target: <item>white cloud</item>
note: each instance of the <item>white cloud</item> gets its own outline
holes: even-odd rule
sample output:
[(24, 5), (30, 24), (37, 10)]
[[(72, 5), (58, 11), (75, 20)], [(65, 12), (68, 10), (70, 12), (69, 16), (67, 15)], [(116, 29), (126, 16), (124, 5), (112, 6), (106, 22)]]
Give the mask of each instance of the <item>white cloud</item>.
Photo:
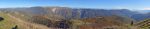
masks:
[(149, 8), (142, 8), (145, 10), (150, 10), (150, 6)]
[(54, 8), (53, 7), (52, 12), (56, 12), (54, 11), (58, 8)]

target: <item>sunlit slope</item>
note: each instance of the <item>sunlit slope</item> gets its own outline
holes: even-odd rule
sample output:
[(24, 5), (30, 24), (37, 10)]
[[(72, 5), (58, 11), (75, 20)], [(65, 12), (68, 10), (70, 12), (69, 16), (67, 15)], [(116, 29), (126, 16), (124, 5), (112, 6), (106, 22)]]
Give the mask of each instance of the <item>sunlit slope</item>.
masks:
[(140, 27), (144, 29), (149, 29), (150, 27), (150, 19), (146, 19), (144, 20), (139, 22), (134, 25)]
[(0, 29), (10, 29), (16, 25), (14, 21), (16, 20), (14, 20), (10, 17), (4, 13), (0, 12), (0, 17), (3, 17), (5, 19), (2, 21), (0, 21)]
[(0, 21), (0, 29), (11, 29), (16, 26), (19, 26), (16, 28), (21, 29), (51, 29), (47, 27), (39, 24), (30, 23), (27, 21), (21, 20), (21, 18), (18, 18), (8, 13), (7, 14), (5, 13), (0, 12), (0, 16), (4, 18), (4, 20), (2, 21)]

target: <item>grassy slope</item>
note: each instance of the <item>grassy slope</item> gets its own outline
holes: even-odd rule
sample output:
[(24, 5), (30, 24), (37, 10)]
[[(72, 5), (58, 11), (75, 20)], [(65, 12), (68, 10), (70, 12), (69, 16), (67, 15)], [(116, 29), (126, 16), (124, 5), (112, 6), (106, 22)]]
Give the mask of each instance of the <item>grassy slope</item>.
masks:
[(0, 17), (3, 17), (5, 19), (2, 21), (0, 21), (0, 29), (10, 29), (14, 27), (16, 25), (17, 25), (19, 29), (49, 29), (47, 27), (42, 25), (31, 23), (21, 20), (21, 19), (14, 16), (11, 15), (13, 14), (8, 14), (0, 12)]
[(15, 22), (13, 22), (14, 20), (10, 17), (4, 13), (0, 12), (0, 17), (3, 17), (5, 19), (2, 21), (0, 21), (0, 29), (10, 29), (15, 26)]

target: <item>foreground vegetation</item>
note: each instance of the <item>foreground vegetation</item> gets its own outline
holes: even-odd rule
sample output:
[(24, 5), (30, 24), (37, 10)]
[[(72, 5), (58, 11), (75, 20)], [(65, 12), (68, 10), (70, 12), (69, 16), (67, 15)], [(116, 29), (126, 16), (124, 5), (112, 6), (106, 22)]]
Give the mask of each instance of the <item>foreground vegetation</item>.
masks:
[(14, 20), (5, 13), (0, 12), (0, 17), (3, 17), (5, 19), (1, 21), (0, 22), (0, 29), (10, 29), (14, 27), (16, 25), (14, 21), (16, 20)]

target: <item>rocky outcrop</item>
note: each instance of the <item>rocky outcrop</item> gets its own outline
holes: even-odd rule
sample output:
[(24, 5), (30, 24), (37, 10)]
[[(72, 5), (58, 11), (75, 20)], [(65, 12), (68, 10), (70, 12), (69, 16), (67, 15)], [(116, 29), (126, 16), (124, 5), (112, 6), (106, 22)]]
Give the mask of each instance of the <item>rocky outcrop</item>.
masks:
[(0, 17), (0, 21), (4, 20), (4, 18), (2, 17)]

